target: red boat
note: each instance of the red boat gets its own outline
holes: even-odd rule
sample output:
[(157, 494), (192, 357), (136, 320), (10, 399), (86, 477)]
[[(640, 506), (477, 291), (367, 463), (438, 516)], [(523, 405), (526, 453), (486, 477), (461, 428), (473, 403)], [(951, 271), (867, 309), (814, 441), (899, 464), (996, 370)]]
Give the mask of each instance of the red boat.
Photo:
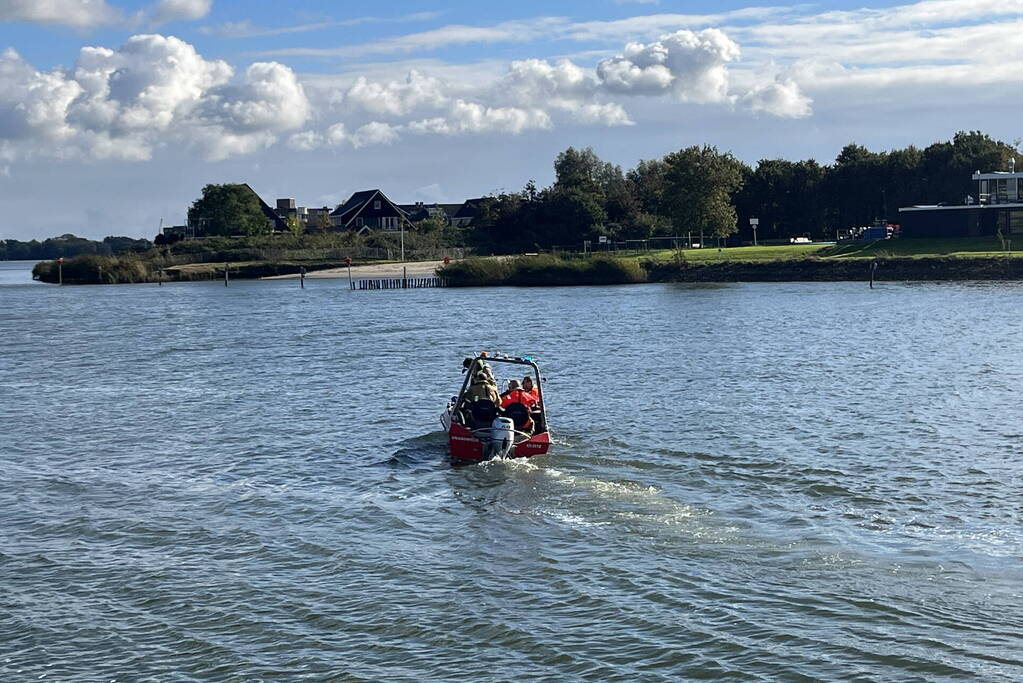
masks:
[[(539, 368), (532, 358), (481, 353), (464, 361), (466, 375), (458, 395), (452, 398), (440, 420), (448, 436), (451, 457), (457, 461), (479, 461), (501, 458), (528, 457), (547, 453), (550, 446), (550, 435), (548, 429)], [(537, 401), (531, 409), (522, 403), (510, 403), (504, 410), (497, 401), (480, 396), (480, 391), (471, 389), (471, 383), (481, 376), (489, 377), (496, 396), (496, 380), (492, 366), (515, 372), (516, 380), (522, 372), (533, 379)]]

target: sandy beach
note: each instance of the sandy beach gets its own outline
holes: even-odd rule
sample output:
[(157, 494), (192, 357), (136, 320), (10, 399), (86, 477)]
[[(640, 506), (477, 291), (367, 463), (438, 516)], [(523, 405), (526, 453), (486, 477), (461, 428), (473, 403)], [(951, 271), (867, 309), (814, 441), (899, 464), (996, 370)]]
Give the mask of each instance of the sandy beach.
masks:
[[(408, 277), (424, 277), (433, 276), (436, 269), (444, 264), (442, 260), (432, 261), (363, 265), (351, 266), (351, 274), (354, 279), (365, 278), (398, 278), (403, 277), (403, 268)], [(343, 267), (310, 272), (306, 274), (306, 278), (314, 279), (347, 278), (349, 274), (349, 268)], [(292, 279), (299, 278), (298, 273), (289, 275), (275, 276), (263, 279)]]

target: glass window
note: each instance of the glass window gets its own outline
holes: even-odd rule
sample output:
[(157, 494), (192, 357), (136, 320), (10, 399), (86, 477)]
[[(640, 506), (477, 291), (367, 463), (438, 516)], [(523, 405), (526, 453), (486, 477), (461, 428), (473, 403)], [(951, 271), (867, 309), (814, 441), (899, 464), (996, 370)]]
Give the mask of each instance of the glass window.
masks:
[(375, 210), (379, 210), (381, 207), (381, 202), (380, 200), (376, 200), (375, 202), (374, 200), (374, 208)]

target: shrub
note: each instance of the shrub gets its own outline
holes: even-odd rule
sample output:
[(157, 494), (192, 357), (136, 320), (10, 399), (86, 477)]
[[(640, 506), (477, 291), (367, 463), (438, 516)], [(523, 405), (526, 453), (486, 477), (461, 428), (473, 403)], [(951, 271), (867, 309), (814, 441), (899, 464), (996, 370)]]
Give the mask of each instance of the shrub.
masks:
[(523, 286), (557, 286), (580, 285), (621, 284), (642, 282), (646, 281), (646, 274), (640, 265), (634, 261), (604, 256), (582, 259), (566, 260), (554, 255), (523, 256), (512, 259), (495, 259), (471, 258), (453, 263), (438, 270), (438, 274), (447, 280), (450, 286), (495, 286), (500, 285)]

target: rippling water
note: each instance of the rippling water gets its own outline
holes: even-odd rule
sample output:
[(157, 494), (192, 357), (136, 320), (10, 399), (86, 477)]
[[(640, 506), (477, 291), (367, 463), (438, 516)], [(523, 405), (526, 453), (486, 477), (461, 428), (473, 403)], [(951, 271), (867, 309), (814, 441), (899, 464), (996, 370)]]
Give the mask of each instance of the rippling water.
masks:
[[(165, 286), (59, 287), (28, 284), (25, 266), (0, 263), (0, 509), (0, 677), (4, 680), (290, 680), (753, 679), (1023, 679), (1023, 534), (1020, 499), (1023, 428), (1021, 284), (782, 284), (349, 292), (342, 281), (198, 283)], [(556, 446), (547, 457), (458, 468), (449, 465), (437, 416), (458, 383), (461, 357), (484, 348), (536, 355), (541, 363)]]

